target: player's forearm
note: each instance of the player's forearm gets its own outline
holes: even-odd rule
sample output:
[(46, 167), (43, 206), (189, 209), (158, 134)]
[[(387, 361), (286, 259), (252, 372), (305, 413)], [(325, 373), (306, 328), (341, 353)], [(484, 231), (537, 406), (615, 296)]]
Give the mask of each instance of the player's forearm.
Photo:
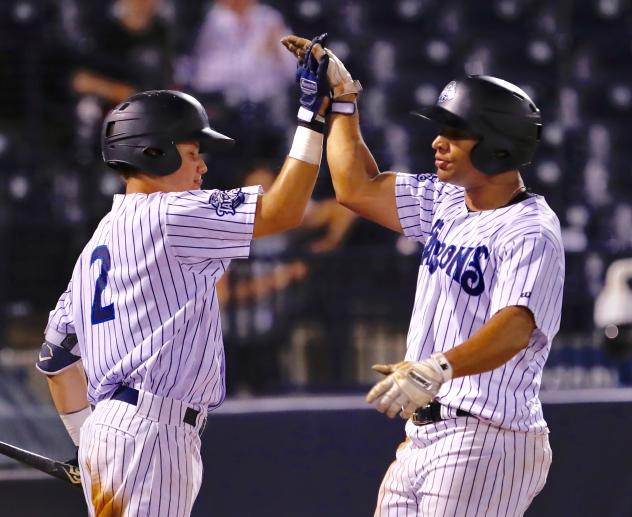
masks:
[(253, 239), (281, 232), (299, 226), (303, 219), (306, 207), (314, 188), (321, 162), (324, 137), (324, 116), (329, 104), (329, 98), (324, 98), (319, 107), (318, 115), (311, 123), (307, 124), (300, 120), (287, 158), (280, 172), (269, 191), (258, 199), (253, 234)]
[(85, 374), (79, 361), (75, 365), (56, 375), (51, 376), (47, 376), (49, 388), (53, 402), (57, 410), (61, 414), (67, 414), (74, 413), (88, 407), (89, 403), (87, 399), (87, 384)]
[(524, 307), (512, 306), (501, 310), (482, 326), (480, 330), (459, 346), (445, 352), (445, 356), (452, 366), (454, 378), (481, 373), (500, 367), (527, 346), (535, 325), (532, 313)]
[(61, 372), (55, 375), (48, 375), (48, 381), (49, 387), (54, 404), (66, 429), (74, 444), (79, 447), (81, 429), (85, 421), (91, 415), (91, 408), (87, 398), (87, 384), (85, 375), (81, 363), (77, 362), (72, 366)]
[(330, 120), (331, 128), (327, 141), (327, 158), (334, 186), (337, 201), (357, 214), (373, 221), (385, 227), (401, 233), (402, 229), (397, 210), (395, 192), (396, 175), (388, 172), (379, 173), (377, 165), (361, 136), (357, 115), (331, 115)]
[(305, 209), (313, 191), (317, 177), (319, 165), (311, 164), (303, 161), (288, 157), (279, 175), (268, 192), (259, 198), (253, 236), (255, 238), (280, 232), (298, 226), (302, 221)]
[(373, 157), (365, 144), (360, 131), (358, 114), (350, 115), (331, 114), (329, 118), (330, 128), (327, 143), (327, 158), (337, 199), (342, 204), (353, 205), (355, 200), (362, 195), (362, 190), (373, 178), (379, 174), (379, 169)]

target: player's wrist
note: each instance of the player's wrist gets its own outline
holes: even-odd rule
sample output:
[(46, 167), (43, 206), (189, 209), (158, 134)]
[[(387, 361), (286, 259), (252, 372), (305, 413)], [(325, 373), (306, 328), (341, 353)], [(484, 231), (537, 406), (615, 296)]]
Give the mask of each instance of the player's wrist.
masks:
[(77, 446), (79, 446), (81, 428), (86, 420), (92, 412), (91, 406), (87, 406), (87, 407), (78, 411), (59, 415), (65, 427), (73, 442)]
[(453, 369), (451, 364), (443, 353), (439, 352), (434, 352), (427, 360), (430, 365), (440, 374), (443, 382), (447, 382), (453, 378)]
[(323, 115), (317, 114), (314, 118), (310, 120), (306, 117), (302, 116), (301, 110), (304, 108), (300, 108), (297, 117), (297, 125), (319, 133), (324, 134), (325, 126), (325, 119)]
[(324, 97), (318, 111), (317, 116), (316, 118), (320, 117), (324, 119), (324, 118), (329, 111), (331, 106), (331, 101), (329, 97)]
[(358, 95), (355, 93), (348, 93), (335, 98), (334, 102), (338, 103), (347, 102), (354, 103), (357, 101)]
[(329, 113), (334, 114), (352, 115), (356, 113), (357, 109), (357, 105), (355, 102), (339, 101), (333, 101)]
[[(324, 119), (318, 115), (312, 122), (305, 122), (299, 120), (299, 124), (296, 130), (291, 148), (288, 154), (289, 157), (311, 164), (319, 166), (321, 161), (324, 139)], [(314, 124), (320, 124), (320, 126)]]

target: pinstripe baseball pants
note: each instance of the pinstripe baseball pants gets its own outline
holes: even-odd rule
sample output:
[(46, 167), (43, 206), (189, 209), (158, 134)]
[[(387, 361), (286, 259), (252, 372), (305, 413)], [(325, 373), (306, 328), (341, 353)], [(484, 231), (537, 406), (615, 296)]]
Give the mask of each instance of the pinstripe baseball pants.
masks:
[(395, 460), (387, 471), (379, 491), (375, 517), (422, 517), (522, 516), (534, 498), (543, 488), (552, 459), (552, 455), (547, 434), (534, 434), (510, 431), (489, 425), (473, 417), (458, 417), (419, 427), (416, 438), (407, 438), (398, 449)]
[(202, 482), (202, 465), (200, 453), (200, 430), (204, 424), (205, 414), (198, 415), (195, 427), (182, 422), (186, 406), (179, 401), (158, 397), (147, 392), (140, 391), (137, 406), (116, 400), (106, 400), (97, 404), (94, 411), (82, 428), (79, 452), (79, 463), (84, 493), (90, 517), (188, 517)]

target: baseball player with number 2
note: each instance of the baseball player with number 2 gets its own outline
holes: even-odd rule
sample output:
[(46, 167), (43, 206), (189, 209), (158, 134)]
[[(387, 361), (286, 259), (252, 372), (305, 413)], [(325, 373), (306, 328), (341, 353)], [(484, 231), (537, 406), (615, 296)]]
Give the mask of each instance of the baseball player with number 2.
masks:
[[(399, 415), (406, 420), (406, 441), (400, 446), (379, 490), (375, 516), (521, 516), (545, 483), (552, 457), (547, 429), (538, 395), (542, 370), (560, 322), (564, 263), (559, 221), (543, 198), (526, 190), (518, 168), (531, 161), (541, 135), (541, 113), (525, 92), (509, 82), (489, 76), (466, 76), (446, 84), (436, 103), (417, 114), (437, 124), (437, 135), (432, 144), (435, 156), (436, 173), (411, 175), (380, 171), (361, 136), (356, 101), (360, 89), (339, 59), (329, 49), (328, 79), (333, 92), (326, 152), (338, 201), (359, 214), (423, 244), (415, 300), (407, 341), (406, 360), (398, 364), (374, 365), (375, 370), (387, 376), (370, 390), (366, 399), (391, 418)], [(310, 41), (291, 35), (283, 43), (295, 55), (302, 56)]]
[(206, 112), (195, 98), (179, 92), (162, 90), (138, 93), (113, 109), (103, 123), (102, 149), (105, 162), (126, 177), (126, 194), (114, 196), (112, 210), (104, 217), (78, 259), (67, 288), (51, 313), (37, 367), (48, 376), (53, 400), (75, 444), (79, 445), (79, 469), (90, 516), (155, 516), (176, 517), (189, 515), (201, 484), (200, 434), (209, 411), (219, 406), (224, 398), (224, 354), (219, 310), (215, 285), (232, 260), (248, 258), (251, 240), (298, 226), (315, 184), (322, 154), (325, 110), (329, 101), (326, 77), (327, 55), (317, 60), (309, 50), (296, 71), (301, 94), (298, 125), (290, 152), (273, 186), (264, 195), (257, 186), (227, 191), (202, 190), (202, 177), (208, 170), (201, 154), (232, 143), (232, 139), (211, 129)]

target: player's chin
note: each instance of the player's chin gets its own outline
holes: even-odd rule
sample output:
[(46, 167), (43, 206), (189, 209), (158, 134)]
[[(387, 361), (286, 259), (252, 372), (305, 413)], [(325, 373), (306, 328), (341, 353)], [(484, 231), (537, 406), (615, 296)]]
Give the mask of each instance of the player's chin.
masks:
[(453, 171), (451, 169), (445, 170), (447, 169), (437, 168), (436, 171), (437, 176), (439, 179), (441, 181), (450, 183), (454, 175)]
[(436, 173), (439, 180), (443, 182), (451, 184), (457, 186), (462, 186), (461, 182), (461, 178), (457, 171), (451, 167), (446, 169), (437, 168)]

